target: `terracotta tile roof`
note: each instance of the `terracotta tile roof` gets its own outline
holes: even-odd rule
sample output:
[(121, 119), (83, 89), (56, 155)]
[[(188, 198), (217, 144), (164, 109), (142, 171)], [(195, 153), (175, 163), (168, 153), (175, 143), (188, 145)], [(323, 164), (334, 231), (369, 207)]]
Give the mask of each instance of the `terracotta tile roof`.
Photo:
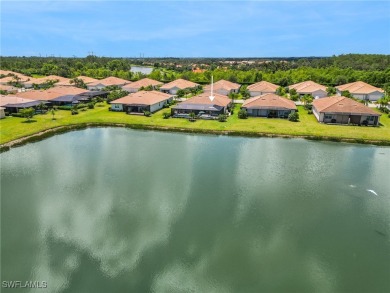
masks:
[(268, 93), (266, 94), (265, 94), (248, 99), (243, 103), (242, 107), (249, 108), (254, 108), (275, 109), (298, 109), (293, 101), (277, 95), (272, 93)]
[(34, 100), (24, 98), (12, 95), (0, 95), (0, 106), (4, 106), (8, 104), (21, 104), (25, 103), (34, 102)]
[(318, 112), (333, 113), (342, 113), (359, 114), (363, 114), (380, 116), (381, 114), (368, 107), (361, 103), (349, 98), (342, 96), (332, 96), (314, 100), (313, 102), (313, 106)]
[(17, 89), (19, 88), (8, 85), (0, 85), (0, 90), (6, 91), (9, 92), (16, 92), (19, 90)]
[(0, 74), (3, 75), (13, 74), (17, 74), (17, 73), (12, 71), (6, 70), (1, 70), (0, 68)]
[(58, 82), (69, 82), (70, 79), (59, 76), (54, 75), (50, 75), (45, 77), (39, 78), (30, 78), (27, 82), (26, 80), (25, 84), (35, 84), (39, 85), (45, 83), (49, 81), (56, 80), (58, 80)]
[[(237, 90), (242, 86), (239, 84), (235, 83), (225, 80), (219, 80), (213, 84), (213, 89), (215, 90), (219, 90), (221, 89), (229, 91), (233, 90)], [(205, 92), (206, 90), (210, 91), (211, 87), (211, 85), (208, 85), (204, 87)]]
[(179, 88), (180, 89), (192, 88), (198, 86), (199, 84), (189, 81), (182, 79), (179, 79), (175, 80), (162, 86), (160, 89), (167, 90), (169, 90), (175, 87)]
[[(86, 85), (90, 84), (88, 83), (98, 82), (99, 80), (89, 77), (84, 76), (80, 76), (76, 78), (83, 80)], [(71, 86), (75, 84), (70, 82), (75, 78), (72, 78), (65, 81), (61, 81), (55, 84), (58, 86)]]
[(338, 86), (336, 88), (341, 91), (347, 90), (352, 94), (369, 94), (377, 91), (383, 93), (384, 91), (380, 88), (375, 87), (371, 85), (361, 81), (357, 81), (357, 82), (350, 83)]
[(68, 95), (78, 95), (82, 93), (87, 92), (87, 90), (78, 88), (77, 87), (67, 86), (60, 86), (58, 87), (54, 87), (47, 90), (31, 90), (23, 92), (17, 93), (15, 94), (16, 96), (25, 98), (33, 100), (42, 100), (49, 101), (58, 97)]
[(100, 84), (101, 84), (105, 86), (119, 85), (117, 86), (125, 85), (131, 83), (130, 81), (123, 79), (111, 76), (100, 80), (97, 80), (99, 81), (89, 83), (88, 86), (96, 86)]
[[(7, 76), (0, 79), (0, 81), (1, 84), (7, 84), (9, 82), (15, 81), (15, 77), (13, 76)], [(30, 79), (31, 79), (30, 77), (19, 74), (15, 74), (21, 79), (18, 81), (22, 83), (25, 82)]]
[(143, 79), (133, 82), (123, 87), (123, 89), (127, 89), (125, 88), (132, 89), (137, 89), (137, 90), (142, 87), (146, 87), (150, 85), (152, 86), (156, 86), (161, 85), (164, 83), (151, 79), (147, 78), (143, 78)]
[(212, 102), (210, 99), (210, 93), (204, 93), (200, 94), (178, 104), (178, 105), (185, 104), (194, 104), (201, 105), (199, 104), (208, 105), (215, 105), (223, 107), (225, 107), (231, 103), (231, 98), (230, 100), (227, 96), (214, 93), (214, 98)]
[(302, 82), (295, 84), (289, 86), (289, 89), (294, 89), (299, 93), (312, 93), (316, 91), (321, 90), (326, 92), (326, 87), (312, 81), (305, 81), (303, 82)]
[(111, 104), (129, 104), (148, 105), (152, 105), (157, 103), (162, 102), (172, 97), (172, 95), (167, 94), (157, 91), (139, 91), (135, 93), (132, 93), (124, 97), (118, 99), (111, 102)]
[(276, 92), (276, 91), (279, 87), (279, 86), (269, 82), (265, 81), (260, 81), (249, 86), (246, 88), (250, 91), (267, 92)]

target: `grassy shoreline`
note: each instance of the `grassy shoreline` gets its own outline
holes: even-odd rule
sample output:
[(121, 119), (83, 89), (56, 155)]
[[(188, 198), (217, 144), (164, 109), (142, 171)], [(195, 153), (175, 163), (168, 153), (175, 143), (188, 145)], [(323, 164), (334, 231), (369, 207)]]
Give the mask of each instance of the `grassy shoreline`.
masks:
[(57, 110), (54, 121), (50, 114), (34, 116), (34, 122), (26, 123), (25, 119), (16, 117), (8, 117), (0, 121), (0, 150), (3, 151), (15, 146), (42, 139), (59, 133), (91, 127), (125, 127), (137, 129), (179, 132), (198, 133), (258, 137), (274, 137), (303, 138), (311, 140), (321, 140), (390, 146), (390, 120), (386, 115), (382, 115), (381, 120), (382, 127), (327, 125), (318, 123), (314, 116), (307, 113), (303, 108), (299, 106), (300, 122), (295, 123), (282, 119), (250, 118), (243, 120), (237, 118), (237, 105), (234, 114), (225, 122), (202, 120), (191, 122), (185, 119), (172, 118), (163, 120), (162, 113), (171, 110), (167, 108), (149, 117), (130, 115), (121, 112), (111, 112), (105, 106), (82, 112), (72, 117), (70, 111)]

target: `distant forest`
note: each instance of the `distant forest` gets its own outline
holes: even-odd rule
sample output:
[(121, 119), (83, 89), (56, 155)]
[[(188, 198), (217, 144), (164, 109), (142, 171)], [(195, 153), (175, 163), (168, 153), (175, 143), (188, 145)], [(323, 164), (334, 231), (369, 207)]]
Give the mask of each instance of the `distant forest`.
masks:
[[(178, 78), (182, 78), (203, 84), (210, 83), (212, 74), (215, 81), (224, 79), (243, 84), (248, 84), (263, 80), (284, 86), (307, 80), (311, 80), (327, 86), (335, 86), (360, 80), (382, 88), (390, 83), (390, 55), (358, 54), (349, 54), (340, 56), (324, 57), (286, 58), (120, 58), (100, 57), (91, 55), (84, 58), (44, 57), (0, 57), (0, 69), (15, 71), (29, 76), (44, 75), (57, 75), (72, 78), (82, 75), (100, 79), (110, 76), (114, 76), (130, 80), (137, 80), (146, 76), (160, 81), (167, 82)], [(154, 68), (153, 72), (148, 75), (130, 72), (131, 67), (136, 65), (143, 66), (150, 66)]]

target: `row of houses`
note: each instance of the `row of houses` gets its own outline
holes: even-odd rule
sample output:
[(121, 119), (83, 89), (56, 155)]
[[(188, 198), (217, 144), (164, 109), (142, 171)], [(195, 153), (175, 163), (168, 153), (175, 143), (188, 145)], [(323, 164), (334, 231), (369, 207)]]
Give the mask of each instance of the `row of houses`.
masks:
[[(100, 80), (84, 76), (79, 76), (78, 79), (82, 80), (86, 85), (88, 90), (95, 91), (99, 91), (110, 86), (116, 86), (131, 93), (136, 92), (143, 88), (151, 87), (153, 89), (158, 89), (162, 92), (174, 95), (180, 90), (188, 89), (197, 87), (199, 84), (183, 79), (179, 79), (165, 84), (161, 82), (148, 78), (146, 78), (133, 82), (123, 79), (115, 77), (108, 77)], [(1, 75), (13, 74), (13, 76), (7, 76), (0, 79), (0, 87), (9, 87), (9, 83), (17, 76), (26, 90), (32, 88), (34, 84), (38, 85), (46, 83), (49, 81), (57, 81), (56, 86), (73, 86), (72, 80), (63, 77), (52, 75), (42, 78), (32, 78), (21, 74), (8, 71), (0, 70)], [(336, 86), (337, 95), (341, 95), (342, 91), (349, 91), (354, 98), (370, 101), (376, 101), (384, 96), (384, 90), (361, 81)], [(315, 82), (308, 80), (288, 86), (289, 89), (295, 89), (298, 95), (311, 95), (315, 98), (322, 98), (328, 96), (326, 87)], [(251, 97), (257, 96), (268, 93), (275, 93), (280, 86), (266, 81), (261, 81), (248, 86), (247, 88)], [(227, 95), (230, 93), (238, 93), (242, 85), (224, 80), (219, 80), (213, 84), (214, 92), (223, 95)], [(206, 85), (204, 91), (210, 91), (210, 85)]]
[[(17, 111), (21, 108), (36, 106), (41, 102), (56, 105), (86, 102), (97, 96), (106, 96), (107, 92), (100, 91), (109, 86), (115, 85), (127, 91), (129, 95), (111, 102), (111, 111), (124, 111), (131, 114), (138, 114), (146, 111), (156, 112), (171, 102), (179, 90), (193, 88), (199, 85), (190, 81), (179, 79), (166, 84), (147, 78), (132, 82), (115, 77), (111, 77), (98, 81), (88, 77), (78, 77), (87, 84), (88, 90), (76, 88), (69, 80), (58, 81), (55, 87), (45, 90), (28, 90), (16, 93), (15, 96), (2, 96), (0, 100), (0, 106), (11, 112)], [(350, 89), (352, 93), (370, 92), (373, 99), (377, 99), (384, 94), (382, 90), (361, 82), (343, 85), (337, 88), (338, 96), (332, 97), (327, 97), (326, 88), (311, 81), (306, 81), (290, 86), (290, 89), (294, 88), (300, 95), (310, 94), (316, 98), (313, 103), (313, 112), (319, 122), (330, 123), (378, 125), (380, 114), (357, 102), (339, 95), (342, 91)], [(223, 79), (204, 88), (205, 92), (195, 96), (172, 107), (172, 117), (187, 117), (191, 112), (205, 119), (213, 119), (219, 115), (228, 113), (231, 106), (231, 100), (226, 96), (230, 93), (237, 93), (241, 85)], [(247, 86), (252, 97), (244, 102), (241, 108), (247, 112), (248, 116), (278, 118), (286, 118), (297, 109), (293, 101), (276, 95), (277, 85), (264, 81)], [(153, 90), (145, 91), (140, 90), (148, 87)], [(359, 97), (367, 100), (367, 95)]]

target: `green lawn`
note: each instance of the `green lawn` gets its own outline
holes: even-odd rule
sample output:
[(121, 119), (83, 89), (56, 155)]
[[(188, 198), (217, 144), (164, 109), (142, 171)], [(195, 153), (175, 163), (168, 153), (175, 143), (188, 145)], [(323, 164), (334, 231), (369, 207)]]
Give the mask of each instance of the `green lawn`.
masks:
[(40, 131), (59, 126), (86, 123), (117, 123), (133, 125), (140, 125), (173, 128), (205, 130), (222, 131), (233, 131), (250, 134), (257, 133), (273, 134), (297, 136), (315, 136), (374, 141), (384, 141), (390, 144), (390, 120), (387, 115), (382, 115), (381, 120), (382, 126), (378, 127), (327, 125), (318, 123), (314, 116), (309, 114), (299, 105), (300, 122), (292, 122), (282, 119), (250, 118), (243, 120), (237, 117), (239, 107), (237, 104), (233, 116), (229, 117), (227, 122), (222, 123), (217, 121), (203, 120), (199, 120), (195, 122), (190, 122), (186, 119), (175, 118), (163, 119), (162, 113), (170, 111), (170, 109), (165, 109), (158, 112), (149, 117), (132, 115), (128, 115), (123, 112), (114, 112), (108, 111), (108, 104), (103, 107), (96, 107), (72, 116), (70, 111), (58, 110), (55, 115), (56, 120), (52, 120), (52, 115), (48, 113), (44, 115), (37, 115), (33, 118), (36, 122), (26, 123), (25, 118), (10, 117), (0, 120), (0, 145), (16, 139), (36, 133)]

